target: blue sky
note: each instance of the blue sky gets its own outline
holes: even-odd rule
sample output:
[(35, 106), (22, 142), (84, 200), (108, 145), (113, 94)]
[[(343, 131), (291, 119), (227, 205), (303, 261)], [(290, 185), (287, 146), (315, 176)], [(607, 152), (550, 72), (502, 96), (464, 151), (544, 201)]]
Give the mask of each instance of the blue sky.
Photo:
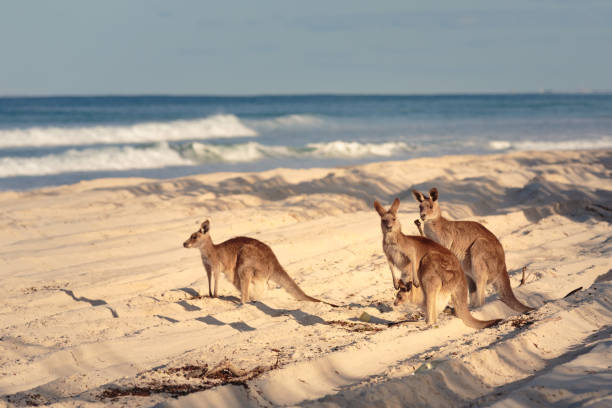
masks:
[(612, 90), (612, 1), (585, 0), (581, 1), (418, 1), (179, 1), (31, 1), (3, 2), (0, 17), (0, 42), (1, 56), (0, 95), (165, 94), (227, 94), (348, 93), (435, 93)]

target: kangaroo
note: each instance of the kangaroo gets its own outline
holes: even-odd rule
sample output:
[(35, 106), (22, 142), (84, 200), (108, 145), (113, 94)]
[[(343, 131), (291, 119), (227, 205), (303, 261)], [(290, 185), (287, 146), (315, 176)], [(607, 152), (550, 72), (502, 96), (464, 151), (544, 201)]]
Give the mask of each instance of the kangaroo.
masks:
[[(247, 237), (235, 237), (218, 244), (214, 244), (209, 233), (211, 223), (207, 220), (201, 224), (201, 228), (192, 234), (182, 245), (186, 248), (196, 248), (200, 249), (202, 261), (208, 277), (209, 295), (216, 298), (220, 271), (224, 273), (228, 279), (241, 292), (241, 302), (246, 304), (250, 300), (259, 300), (264, 295), (269, 279), (278, 284), (296, 299), (301, 301), (322, 302), (334, 307), (338, 306), (320, 300), (305, 294), (287, 273), (280, 264), (270, 247), (259, 240)], [(214, 277), (214, 294), (211, 289), (211, 277)]]
[(425, 236), (447, 248), (459, 259), (466, 274), (471, 288), (476, 289), (472, 296), (472, 305), (477, 306), (484, 305), (486, 284), (492, 283), (503, 302), (517, 312), (525, 313), (534, 309), (519, 302), (512, 290), (505, 261), (505, 254), (501, 244), (494, 234), (479, 223), (471, 221), (450, 221), (442, 216), (438, 201), (438, 192), (436, 188), (431, 188), (428, 198), (416, 190), (411, 190), (415, 198), (419, 203), (420, 217), (424, 224), (424, 230)]
[[(383, 236), (383, 249), (388, 260), (394, 282), (399, 290), (394, 305), (409, 301), (424, 307), (427, 324), (435, 324), (439, 314), (452, 299), (456, 315), (468, 326), (474, 328), (484, 328), (496, 324), (499, 320), (480, 321), (471, 315), (467, 307), (468, 291), (466, 280), (458, 260), (450, 251), (438, 244), (424, 237), (404, 235), (401, 231), (401, 226), (397, 218), (397, 212), (400, 202), (397, 197), (387, 212), (379, 202), (375, 201), (374, 206), (381, 218), (381, 225)], [(395, 277), (394, 268), (399, 269), (408, 283)]]

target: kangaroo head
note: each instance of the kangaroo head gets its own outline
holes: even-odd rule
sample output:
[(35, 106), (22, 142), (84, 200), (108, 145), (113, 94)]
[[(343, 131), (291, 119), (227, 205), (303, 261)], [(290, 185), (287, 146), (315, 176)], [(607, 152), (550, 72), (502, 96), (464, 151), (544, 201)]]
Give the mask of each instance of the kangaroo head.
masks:
[(420, 192), (416, 190), (412, 190), (413, 195), (419, 203), (420, 217), (423, 221), (432, 220), (438, 218), (441, 214), (438, 202), (438, 192), (435, 187), (429, 190), (429, 197), (425, 196)]
[(395, 198), (389, 210), (385, 210), (383, 206), (377, 201), (374, 202), (374, 207), (380, 216), (381, 218), (381, 227), (384, 233), (395, 231), (401, 231), (401, 226), (399, 221), (397, 218), (397, 213), (399, 206), (400, 202), (398, 198)]
[(402, 304), (408, 301), (409, 292), (411, 291), (413, 285), (411, 281), (406, 284), (400, 278), (399, 285), (399, 289), (396, 295), (396, 297), (394, 301), (394, 306), (397, 306)]
[(210, 225), (209, 219), (201, 223), (201, 228), (197, 231), (192, 234), (182, 245), (186, 248), (198, 247), (202, 244), (205, 237), (208, 236)]

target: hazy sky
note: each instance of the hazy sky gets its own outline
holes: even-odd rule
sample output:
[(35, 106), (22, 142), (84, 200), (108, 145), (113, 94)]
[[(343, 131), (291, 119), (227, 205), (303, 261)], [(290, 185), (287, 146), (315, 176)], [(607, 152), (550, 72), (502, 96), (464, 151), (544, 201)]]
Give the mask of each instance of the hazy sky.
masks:
[(35, 1), (3, 2), (0, 13), (0, 95), (101, 94), (205, 94), (350, 93), (434, 93), (459, 92), (612, 90), (612, 0), (496, 1), (292, 1), (182, 1), (120, 0), (90, 1), (76, 0)]

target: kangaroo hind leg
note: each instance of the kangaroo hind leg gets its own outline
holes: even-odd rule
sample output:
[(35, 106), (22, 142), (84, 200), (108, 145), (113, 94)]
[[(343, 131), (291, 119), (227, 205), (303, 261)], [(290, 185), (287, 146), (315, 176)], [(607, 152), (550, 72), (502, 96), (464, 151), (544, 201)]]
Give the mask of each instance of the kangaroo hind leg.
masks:
[(251, 301), (258, 301), (262, 299), (267, 288), (267, 282), (262, 279), (252, 278), (249, 291), (249, 296)]
[(489, 276), (491, 276), (491, 258), (490, 260), (491, 255), (488, 253), (487, 242), (482, 240), (476, 240), (470, 248), (469, 252), (471, 272), (468, 274), (475, 284), (476, 288), (475, 293), (471, 293), (471, 302), (473, 307), (481, 307), (485, 302), (486, 288)]
[(255, 271), (253, 267), (247, 266), (245, 265), (238, 268), (237, 272), (240, 278), (240, 282), (241, 300), (242, 304), (249, 302), (249, 292), (251, 284)]
[(424, 297), (426, 312), (426, 322), (431, 325), (436, 324), (439, 311), (438, 308), (439, 298), (441, 294), (442, 282), (441, 278), (436, 273), (430, 273), (426, 276), (422, 277), (422, 289), (424, 293)]

